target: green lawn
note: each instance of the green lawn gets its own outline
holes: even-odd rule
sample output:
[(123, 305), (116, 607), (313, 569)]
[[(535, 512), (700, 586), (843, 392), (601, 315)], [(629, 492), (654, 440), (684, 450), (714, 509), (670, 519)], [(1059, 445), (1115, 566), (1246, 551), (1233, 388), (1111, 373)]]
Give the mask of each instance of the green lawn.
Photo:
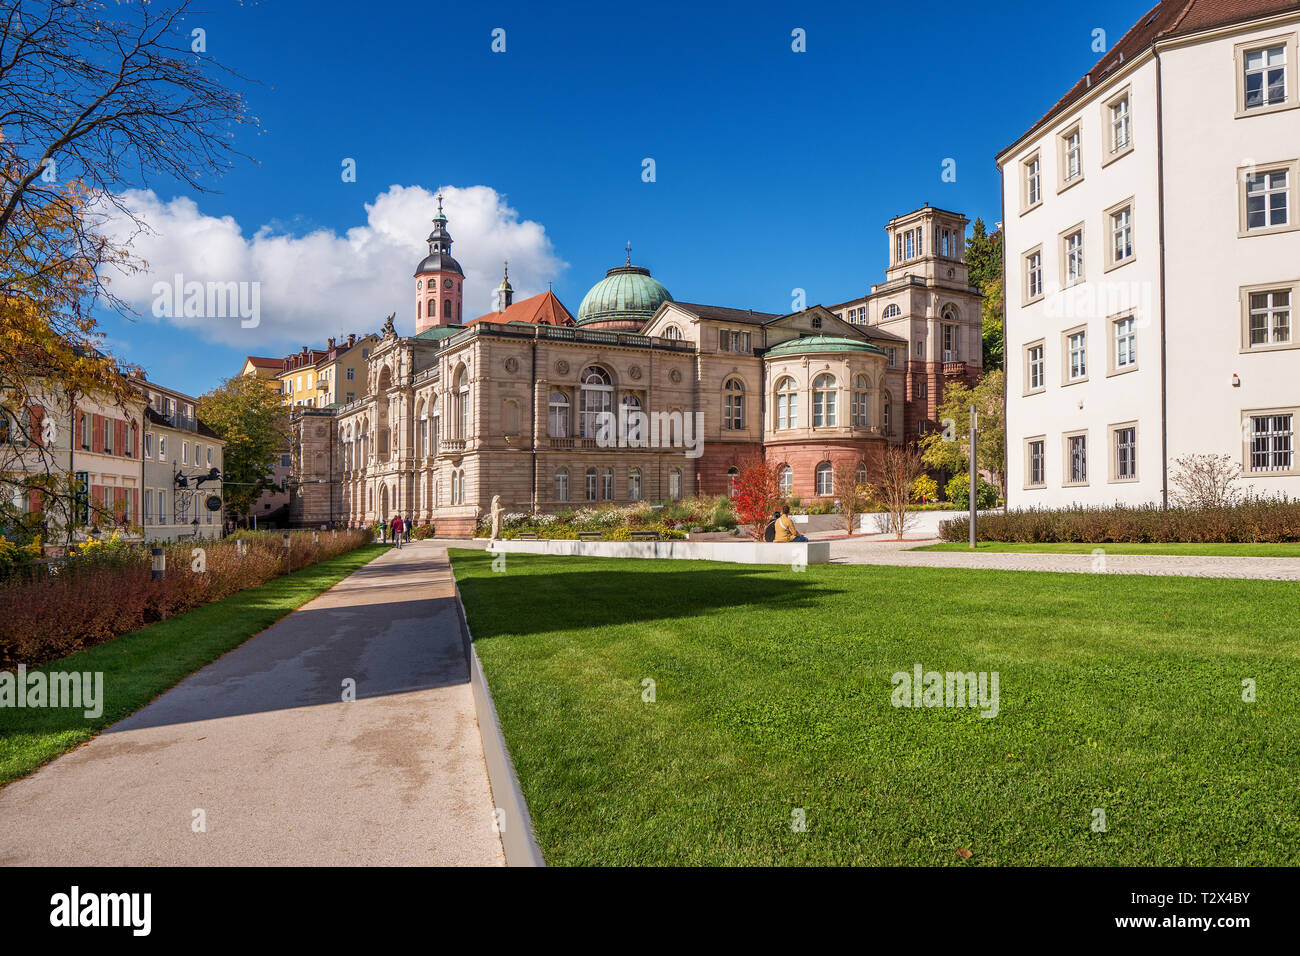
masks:
[[(979, 542), (976, 550), (989, 552), (1090, 554), (1097, 549), (1104, 549), (1108, 554), (1159, 555), (1192, 555), (1258, 557), (1285, 557), (1300, 558), (1300, 543), (1074, 543), (1027, 543)], [(970, 552), (969, 544), (960, 542), (947, 542), (910, 549), (920, 551), (941, 551)]]
[(85, 719), (83, 710), (0, 708), (0, 785), (11, 782), (96, 735), (99, 731), (131, 714), (192, 673), (247, 640), (389, 549), (385, 546), (369, 545), (120, 637), (46, 665), (38, 670), (103, 672), (104, 710), (99, 719)]
[[(455, 550), (454, 570), (544, 855), (554, 864), (1211, 865), (1300, 864), (1300, 627), (1294, 583), (829, 565), (789, 569), (697, 562), (509, 556), (505, 573), (492, 573), (490, 554)], [(926, 670), (999, 672), (1000, 713), (991, 720), (970, 709), (893, 707), (891, 676), (920, 663)], [(1242, 702), (1243, 679), (1257, 684), (1257, 703)], [(1094, 808), (1106, 811), (1106, 832), (1093, 832)], [(645, 678), (655, 680), (655, 703), (642, 702)], [(807, 832), (793, 832), (792, 813), (804, 810)]]

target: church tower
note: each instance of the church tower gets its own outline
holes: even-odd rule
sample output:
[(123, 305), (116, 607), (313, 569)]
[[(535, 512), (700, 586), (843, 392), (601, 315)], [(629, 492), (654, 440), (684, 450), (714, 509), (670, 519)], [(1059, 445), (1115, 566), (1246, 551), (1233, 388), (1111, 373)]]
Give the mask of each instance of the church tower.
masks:
[(447, 220), (442, 208), (442, 194), (438, 193), (438, 210), (433, 221), (433, 229), (428, 238), (428, 255), (418, 266), (415, 275), (417, 283), (416, 320), (416, 334), (435, 327), (461, 323), (464, 274), (460, 265), (450, 254), (452, 240), (447, 230)]
[(504, 267), (504, 274), (502, 282), (495, 292), (494, 310), (498, 313), (503, 313), (512, 305), (513, 295), (513, 289), (509, 282), (508, 275), (508, 259)]

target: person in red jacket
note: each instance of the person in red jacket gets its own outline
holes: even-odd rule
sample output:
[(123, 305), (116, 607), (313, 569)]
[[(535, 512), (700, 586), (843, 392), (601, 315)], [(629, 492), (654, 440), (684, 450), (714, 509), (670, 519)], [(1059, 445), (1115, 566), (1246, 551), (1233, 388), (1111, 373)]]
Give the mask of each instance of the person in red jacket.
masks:
[(397, 548), (401, 549), (403, 534), (405, 527), (402, 517), (399, 515), (395, 515), (390, 525), (393, 536), (393, 540)]

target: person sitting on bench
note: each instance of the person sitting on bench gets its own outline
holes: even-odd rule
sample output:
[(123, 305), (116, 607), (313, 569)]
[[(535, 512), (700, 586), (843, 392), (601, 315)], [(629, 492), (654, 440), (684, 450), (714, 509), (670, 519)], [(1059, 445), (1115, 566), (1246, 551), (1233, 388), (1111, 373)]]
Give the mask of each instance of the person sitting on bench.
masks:
[(775, 523), (775, 536), (774, 540), (778, 543), (804, 543), (808, 541), (807, 537), (799, 534), (790, 516), (789, 505), (783, 506)]

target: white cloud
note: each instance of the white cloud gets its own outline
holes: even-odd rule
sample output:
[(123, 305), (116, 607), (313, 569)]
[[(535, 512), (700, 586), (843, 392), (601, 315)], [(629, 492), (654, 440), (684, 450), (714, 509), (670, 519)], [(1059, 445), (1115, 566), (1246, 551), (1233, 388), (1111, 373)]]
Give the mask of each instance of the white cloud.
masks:
[[(205, 216), (193, 200), (182, 197), (164, 203), (152, 190), (132, 190), (122, 196), (128, 207), (150, 228), (140, 233), (123, 217), (110, 220), (105, 232), (129, 245), (134, 255), (149, 266), (137, 274), (110, 276), (112, 291), (148, 319), (193, 329), (206, 339), (240, 347), (253, 354), (292, 350), (303, 344), (320, 346), (329, 335), (378, 330), (387, 314), (395, 312), (398, 332), (412, 334), (415, 322), (414, 268), (427, 253), (427, 241), (437, 204), (434, 193), (422, 187), (394, 185), (365, 205), (366, 222), (339, 234), (326, 228), (297, 236), (264, 224), (249, 237), (234, 218)], [(544, 290), (568, 264), (557, 257), (541, 223), (522, 219), (491, 186), (443, 187), (444, 209), (454, 243), (452, 253), (465, 271), (465, 319), (491, 311), (493, 290), (499, 284), (503, 260), (508, 259), (517, 300)], [(242, 327), (239, 318), (154, 318), (155, 282), (171, 285), (178, 274), (187, 282), (259, 282), (260, 319), (256, 327)]]

